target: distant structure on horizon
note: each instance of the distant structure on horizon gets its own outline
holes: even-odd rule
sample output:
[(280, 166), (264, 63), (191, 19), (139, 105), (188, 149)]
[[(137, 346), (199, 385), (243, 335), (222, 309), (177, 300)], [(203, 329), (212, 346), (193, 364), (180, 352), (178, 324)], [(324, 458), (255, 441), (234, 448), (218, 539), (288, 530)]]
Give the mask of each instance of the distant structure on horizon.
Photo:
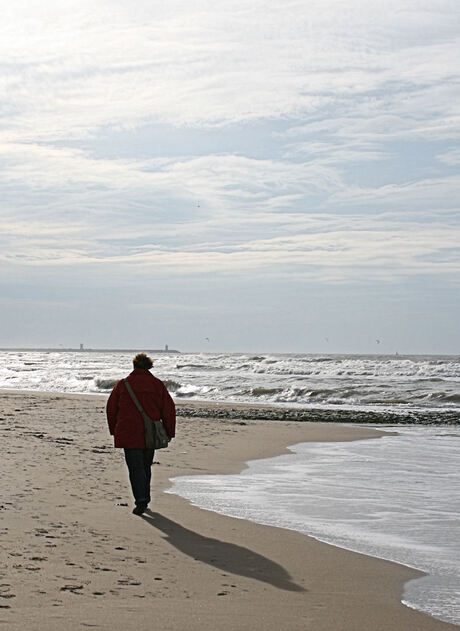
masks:
[(40, 352), (82, 352), (86, 353), (105, 352), (130, 353), (147, 352), (153, 354), (165, 353), (172, 354), (178, 354), (181, 352), (174, 349), (170, 349), (168, 344), (165, 344), (164, 349), (132, 348), (132, 349), (102, 348), (85, 348), (84, 343), (80, 343), (79, 348), (65, 347), (61, 345), (59, 348), (47, 347), (1, 347), (0, 351), (31, 352), (35, 351)]
[[(180, 351), (174, 349), (170, 349), (168, 344), (165, 344), (164, 349), (147, 349), (149, 348), (141, 349), (115, 349), (85, 348), (83, 343), (80, 343), (80, 351), (89, 352), (138, 352), (143, 351), (151, 353), (167, 353), (176, 354), (180, 352)], [(68, 350), (73, 350), (71, 349), (65, 349)]]

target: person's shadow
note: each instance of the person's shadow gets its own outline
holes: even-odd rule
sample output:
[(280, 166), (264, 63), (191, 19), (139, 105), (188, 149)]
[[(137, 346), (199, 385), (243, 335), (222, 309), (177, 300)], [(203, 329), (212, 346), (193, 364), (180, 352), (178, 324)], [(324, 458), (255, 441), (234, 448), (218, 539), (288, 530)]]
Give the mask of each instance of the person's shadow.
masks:
[(167, 540), (176, 548), (194, 559), (233, 574), (251, 578), (270, 584), (280, 589), (297, 592), (306, 592), (307, 590), (293, 582), (289, 574), (282, 566), (267, 558), (244, 547), (235, 544), (204, 536), (188, 529), (158, 513), (147, 510), (142, 516), (145, 521), (165, 534)]

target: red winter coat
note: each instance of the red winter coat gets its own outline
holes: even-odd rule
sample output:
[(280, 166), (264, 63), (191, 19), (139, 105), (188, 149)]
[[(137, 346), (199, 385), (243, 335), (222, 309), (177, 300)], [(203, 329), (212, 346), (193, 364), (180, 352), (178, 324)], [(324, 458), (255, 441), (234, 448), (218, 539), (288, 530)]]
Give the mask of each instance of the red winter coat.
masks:
[[(106, 409), (110, 434), (114, 436), (115, 447), (126, 448), (145, 448), (144, 423), (141, 415), (131, 398), (125, 385), (124, 380), (120, 380), (115, 386), (109, 397)], [(175, 436), (175, 405), (163, 382), (144, 369), (134, 369), (127, 379), (145, 412), (153, 420), (163, 420), (166, 431), (170, 439)]]

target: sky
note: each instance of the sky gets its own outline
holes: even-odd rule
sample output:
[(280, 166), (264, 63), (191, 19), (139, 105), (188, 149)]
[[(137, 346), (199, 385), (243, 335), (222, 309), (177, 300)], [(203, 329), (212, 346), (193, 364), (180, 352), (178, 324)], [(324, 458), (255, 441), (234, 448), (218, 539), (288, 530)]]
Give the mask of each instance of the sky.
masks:
[(174, 348), (185, 351), (460, 354), (460, 3), (456, 0), (232, 0), (147, 0), (17, 0), (2, 4), (0, 38), (0, 346), (124, 348)]

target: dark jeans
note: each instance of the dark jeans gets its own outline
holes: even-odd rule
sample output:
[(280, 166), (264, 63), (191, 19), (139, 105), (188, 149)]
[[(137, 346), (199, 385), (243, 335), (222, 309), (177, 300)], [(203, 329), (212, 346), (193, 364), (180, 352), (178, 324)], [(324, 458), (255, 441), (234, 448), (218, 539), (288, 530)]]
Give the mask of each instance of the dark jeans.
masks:
[(150, 495), (151, 470), (154, 454), (154, 449), (140, 448), (125, 448), (124, 450), (126, 463), (128, 467), (130, 481), (136, 504), (145, 503), (149, 503), (151, 498)]

